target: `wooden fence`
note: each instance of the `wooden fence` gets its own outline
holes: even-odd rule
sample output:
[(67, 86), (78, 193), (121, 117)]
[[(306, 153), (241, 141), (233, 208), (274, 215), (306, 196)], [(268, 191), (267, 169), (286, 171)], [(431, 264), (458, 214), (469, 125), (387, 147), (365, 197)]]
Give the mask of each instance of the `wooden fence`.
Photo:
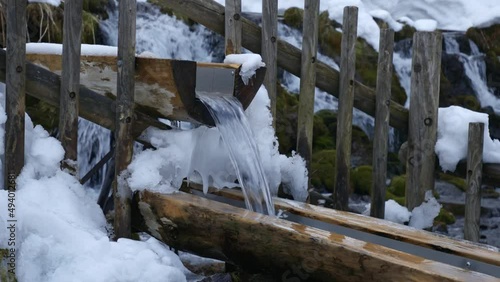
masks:
[[(268, 67), (265, 83), (271, 100), (271, 110), (275, 118), (276, 105), (277, 65), (301, 78), (297, 145), (297, 149), (309, 166), (311, 161), (314, 90), (315, 86), (339, 97), (336, 172), (336, 181), (333, 195), (336, 209), (347, 210), (349, 179), (353, 106), (376, 118), (373, 164), (372, 216), (382, 218), (384, 214), (386, 169), (387, 163), (387, 139), (389, 126), (409, 132), (407, 167), (408, 173), (406, 200), (409, 210), (422, 203), (425, 191), (434, 188), (434, 145), (436, 141), (441, 45), (441, 35), (437, 32), (416, 32), (413, 39), (414, 48), (412, 70), (412, 100), (409, 112), (402, 106), (390, 100), (390, 79), (392, 75), (393, 30), (381, 29), (377, 86), (375, 91), (355, 80), (355, 47), (357, 35), (357, 7), (345, 7), (344, 14), (340, 74), (316, 59), (317, 55), (319, 1), (305, 0), (303, 49), (300, 50), (277, 38), (277, 0), (263, 1), (263, 29), (241, 16), (241, 0), (226, 0), (225, 8), (210, 0), (153, 0), (157, 4), (185, 14), (194, 20), (219, 33), (226, 35), (226, 54), (239, 53), (242, 47), (257, 53), (262, 52), (264, 61)], [(134, 89), (136, 0), (121, 0), (119, 14), (118, 66), (116, 114), (113, 125), (116, 139), (114, 195), (115, 203), (115, 233), (117, 237), (131, 237), (131, 213), (130, 208), (131, 192), (122, 174), (131, 161), (133, 140), (133, 126), (142, 116), (134, 114)], [(24, 148), (25, 80), (26, 74), (25, 51), (26, 1), (7, 0), (6, 110), (7, 114), (5, 152), (5, 189), (16, 190), (14, 179), (19, 175), (24, 163)], [(63, 165), (77, 175), (77, 119), (80, 114), (80, 89), (79, 80), (81, 21), (82, 0), (73, 0), (66, 3), (64, 13), (64, 24), (63, 69), (60, 90), (60, 139), (66, 153)], [(470, 142), (467, 173), (468, 189), (467, 193), (466, 238), (478, 241), (481, 176), (492, 179), (500, 179), (500, 165), (481, 166), (481, 146), (475, 141)], [(481, 125), (473, 124), (470, 131), (470, 140), (478, 140), (484, 129)]]

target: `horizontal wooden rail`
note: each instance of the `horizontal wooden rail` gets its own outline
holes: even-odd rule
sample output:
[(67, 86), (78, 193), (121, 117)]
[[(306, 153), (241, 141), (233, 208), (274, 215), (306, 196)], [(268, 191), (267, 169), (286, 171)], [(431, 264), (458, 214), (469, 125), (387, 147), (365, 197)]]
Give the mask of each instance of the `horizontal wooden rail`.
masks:
[(499, 281), (492, 276), (452, 266), (338, 234), (264, 215), (185, 193), (163, 194), (146, 191), (142, 191), (133, 197), (133, 226), (148, 233), (172, 247), (235, 263), (246, 269), (273, 273), (279, 280), (296, 278), (320, 281)]
[[(472, 259), (494, 265), (500, 266), (500, 252), (498, 248), (488, 246), (463, 240), (454, 239), (441, 235), (421, 230), (416, 229), (384, 220), (343, 211), (339, 211), (331, 209), (294, 201), (278, 198), (274, 198), (275, 209), (289, 212), (294, 214), (328, 223), (346, 227), (357, 230), (392, 239), (451, 254)], [(210, 193), (237, 200), (243, 201), (243, 195), (238, 189), (220, 189), (210, 188)], [(201, 190), (201, 185), (194, 183), (190, 183), (189, 187), (197, 190)]]
[[(224, 7), (212, 0), (148, 0), (148, 2), (155, 4), (163, 8), (171, 9), (182, 14), (203, 25), (217, 33), (224, 35)], [(278, 65), (285, 70), (295, 75), (300, 77), (301, 65), (301, 50), (286, 42), (278, 39)], [(339, 72), (322, 62), (316, 62), (316, 86), (321, 89), (337, 97), (339, 93)], [(372, 116), (375, 116), (375, 91), (356, 80), (354, 86), (355, 91), (354, 106), (360, 110)], [(255, 53), (261, 53), (261, 29), (258, 25), (241, 16), (240, 20), (242, 24), (243, 34), (242, 41), (243, 47)], [(408, 126), (408, 111), (404, 107), (393, 101), (390, 106), (390, 125), (400, 130), (406, 131)]]

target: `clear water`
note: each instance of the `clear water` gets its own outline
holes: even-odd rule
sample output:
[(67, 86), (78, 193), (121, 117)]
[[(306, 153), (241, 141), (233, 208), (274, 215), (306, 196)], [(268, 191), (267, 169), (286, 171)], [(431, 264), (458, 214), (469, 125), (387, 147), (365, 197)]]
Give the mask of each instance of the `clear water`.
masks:
[(198, 93), (198, 97), (208, 108), (210, 113), (214, 119), (215, 123), (228, 150), (231, 161), (236, 171), (237, 177), (245, 197), (245, 202), (247, 209), (257, 212), (270, 215), (275, 215), (274, 207), (268, 184), (260, 158), (254, 136), (240, 102), (234, 97), (220, 96), (201, 93)]

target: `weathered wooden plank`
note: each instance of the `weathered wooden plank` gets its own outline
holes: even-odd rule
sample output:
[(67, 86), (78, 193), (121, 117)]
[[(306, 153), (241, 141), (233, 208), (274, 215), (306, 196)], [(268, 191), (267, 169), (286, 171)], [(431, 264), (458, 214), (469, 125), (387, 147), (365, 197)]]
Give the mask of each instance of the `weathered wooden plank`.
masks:
[(334, 208), (340, 210), (348, 210), (348, 201), (350, 186), (351, 152), (352, 128), (352, 121), (354, 97), (354, 81), (356, 56), (355, 47), (357, 36), (358, 7), (349, 6), (344, 8), (341, 47), (340, 73), (339, 96), (337, 119), (336, 148), (336, 157), (335, 182), (332, 196), (334, 204)]
[(317, 281), (498, 281), (493, 277), (429, 260), (374, 244), (365, 242), (345, 236), (260, 214), (203, 198), (183, 193), (165, 194), (142, 191), (134, 196), (134, 226), (165, 242), (172, 247), (231, 262), (251, 270), (257, 270), (277, 274), (279, 279), (288, 279), (297, 278)]
[(225, 0), (225, 55), (233, 54), (237, 54), (241, 53), (242, 24), (240, 20), (241, 16), (241, 0)]
[(126, 175), (122, 174), (130, 163), (132, 159), (134, 140), (132, 134), (132, 126), (134, 122), (134, 99), (135, 77), (135, 51), (136, 29), (136, 0), (121, 0), (119, 6), (119, 19), (117, 77), (116, 125), (115, 134), (116, 145), (115, 150), (115, 179), (113, 188), (115, 217), (114, 218), (114, 229), (116, 238), (131, 238), (131, 217), (130, 202), (132, 197), (132, 193), (125, 179)]
[[(172, 9), (177, 12), (184, 15), (214, 31), (220, 34), (224, 35), (224, 7), (213, 0), (148, 0), (148, 2), (155, 4), (161, 7)], [(290, 44), (282, 40), (278, 40), (278, 66), (295, 75), (300, 77), (301, 61), (301, 51)], [(316, 62), (316, 86), (321, 89), (337, 97), (339, 92), (339, 73), (322, 62)], [(355, 93), (354, 104), (356, 108), (372, 116), (375, 116), (375, 97), (374, 90), (364, 85), (357, 81), (354, 81)], [(241, 17), (242, 27), (242, 32), (245, 36), (242, 37), (242, 46), (255, 53), (261, 53), (261, 31), (260, 27), (244, 17)], [(408, 126), (408, 111), (402, 106), (395, 102), (391, 102), (390, 108), (391, 114), (390, 125), (400, 130), (406, 131)]]
[(297, 123), (297, 143), (296, 148), (298, 153), (303, 157), (306, 162), (306, 166), (310, 172), (310, 168), (312, 153), (314, 106), (316, 71), (315, 72), (318, 40), (318, 35), (319, 1), (313, 0), (306, 0), (304, 4), (303, 34), (302, 51), (300, 89), (298, 114)]
[(73, 0), (65, 2), (64, 8), (63, 43), (62, 60), (62, 72), (60, 101), (59, 122), (59, 139), (65, 151), (65, 155), (61, 165), (74, 175), (78, 175), (77, 158), (79, 102), (80, 66), (81, 42), (82, 18), (82, 12), (83, 0)]
[(481, 197), (482, 175), (482, 164), (484, 135), (484, 123), (469, 123), (468, 142), (467, 167), (467, 185), (465, 207), (465, 213), (464, 236), (465, 239), (475, 242), (479, 242), (479, 228), (481, 208)]
[(264, 83), (270, 99), (270, 108), (273, 119), (273, 127), (275, 127), (276, 121), (276, 110), (277, 88), (277, 40), (278, 36), (277, 31), (277, 21), (278, 7), (277, 0), (269, 0), (267, 1), (262, 1), (262, 54), (263, 61), (265, 62), (267, 69)]
[(408, 144), (407, 174), (406, 189), (406, 205), (410, 211), (424, 201), (426, 191), (434, 189), (435, 154), (434, 149), (437, 138), (437, 129), (441, 63), (442, 35), (438, 32), (416, 32), (413, 38), (413, 50), (411, 84), (410, 113)]
[[(337, 225), (408, 243), (420, 246), (426, 248), (475, 260), (498, 266), (500, 266), (500, 251), (498, 248), (475, 243), (469, 241), (449, 238), (450, 237), (408, 227), (403, 225), (380, 219), (343, 211), (336, 210), (280, 198), (274, 198), (274, 202), (276, 210), (281, 210), (323, 222)], [(221, 189), (209, 188), (209, 193), (232, 199), (243, 201), (243, 196), (240, 190), (234, 189)], [(202, 191), (202, 186), (191, 182), (187, 187)]]
[(371, 201), (370, 216), (384, 219), (385, 213), (385, 198), (387, 171), (388, 140), (389, 134), (389, 121), (390, 113), (389, 108), (391, 100), (391, 85), (393, 66), (392, 62), (394, 43), (394, 31), (391, 29), (381, 29), (380, 36), (379, 52), (377, 74), (376, 97), (376, 111), (373, 144), (373, 159), (372, 163), (373, 169), (373, 180), (371, 194)]
[(26, 13), (26, 1), (8, 0), (5, 6), (7, 22), (6, 28), (7, 32), (7, 40), (6, 81), (6, 111), (7, 119), (5, 125), (5, 152), (4, 189), (11, 191), (16, 191), (16, 178), (20, 173), (24, 165), (25, 111), (25, 73)]

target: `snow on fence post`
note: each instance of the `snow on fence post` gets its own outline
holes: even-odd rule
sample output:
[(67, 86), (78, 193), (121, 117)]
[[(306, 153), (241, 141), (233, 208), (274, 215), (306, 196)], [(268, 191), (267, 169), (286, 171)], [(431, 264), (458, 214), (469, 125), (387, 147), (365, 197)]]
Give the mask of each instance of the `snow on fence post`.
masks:
[(333, 205), (335, 209), (348, 211), (348, 201), (350, 181), (351, 157), (352, 123), (352, 118), (354, 98), (354, 82), (356, 55), (355, 50), (355, 45), (357, 37), (358, 7), (349, 6), (344, 8), (342, 32), (340, 69), (339, 97), (337, 121), (336, 156), (335, 183), (332, 196), (334, 204)]
[(388, 144), (389, 123), (390, 111), (389, 107), (391, 99), (391, 87), (393, 66), (392, 62), (394, 43), (394, 30), (385, 28), (380, 30), (380, 42), (377, 73), (376, 96), (376, 110), (373, 146), (373, 171), (372, 175), (373, 179), (371, 194), (371, 203), (370, 216), (384, 219), (385, 213), (385, 200), (386, 184), (387, 166)]
[(131, 238), (131, 208), (130, 206), (132, 195), (131, 191), (125, 179), (126, 175), (125, 172), (132, 158), (134, 140), (132, 134), (132, 128), (134, 120), (134, 92), (135, 82), (134, 78), (135, 62), (136, 18), (136, 0), (121, 0), (119, 4), (119, 19), (117, 75), (116, 123), (115, 134), (116, 145), (115, 158), (115, 179), (113, 189), (115, 214), (114, 225), (116, 238)]
[(297, 152), (305, 159), (307, 168), (310, 171), (312, 152), (313, 122), (314, 112), (315, 81), (316, 77), (316, 62), (318, 35), (319, 1), (315, 0), (306, 0), (304, 4), (303, 35), (300, 82), (300, 89), (297, 128), (297, 145), (296, 143)]
[(468, 143), (467, 166), (467, 184), (465, 209), (464, 239), (477, 242), (479, 241), (479, 225), (481, 206), (481, 195), (482, 173), (482, 163), (484, 134), (484, 123), (469, 123)]
[(15, 180), (20, 173), (24, 165), (25, 113), (25, 72), (26, 38), (26, 9), (27, 1), (12, 0), (8, 0), (6, 7), (6, 16), (7, 20), (6, 27), (7, 34), (6, 67), (6, 111), (7, 119), (5, 125), (5, 150), (4, 189), (12, 191), (16, 191), (16, 184)]
[(415, 32), (413, 39), (413, 50), (411, 84), (411, 94), (409, 118), (408, 155), (407, 162), (406, 199), (406, 206), (410, 211), (421, 204), (425, 198), (425, 192), (434, 188), (435, 155), (434, 149), (437, 138), (438, 109), (439, 97), (441, 62), (442, 36), (440, 32)]
[(262, 1), (262, 56), (267, 68), (264, 83), (270, 99), (272, 118), (273, 116), (273, 127), (275, 127), (276, 121), (277, 81), (277, 20), (278, 8), (277, 0), (269, 0), (265, 1)]
[(79, 102), (81, 41), (82, 19), (83, 0), (65, 1), (64, 10), (63, 41), (60, 102), (59, 115), (59, 130), (60, 134), (59, 139), (65, 151), (64, 159), (62, 163), (62, 167), (69, 170), (72, 174), (78, 177), (77, 158), (78, 130)]
[(241, 0), (225, 0), (225, 55), (233, 54), (237, 54), (241, 53), (241, 45), (242, 40), (241, 34), (242, 30), (241, 15)]

